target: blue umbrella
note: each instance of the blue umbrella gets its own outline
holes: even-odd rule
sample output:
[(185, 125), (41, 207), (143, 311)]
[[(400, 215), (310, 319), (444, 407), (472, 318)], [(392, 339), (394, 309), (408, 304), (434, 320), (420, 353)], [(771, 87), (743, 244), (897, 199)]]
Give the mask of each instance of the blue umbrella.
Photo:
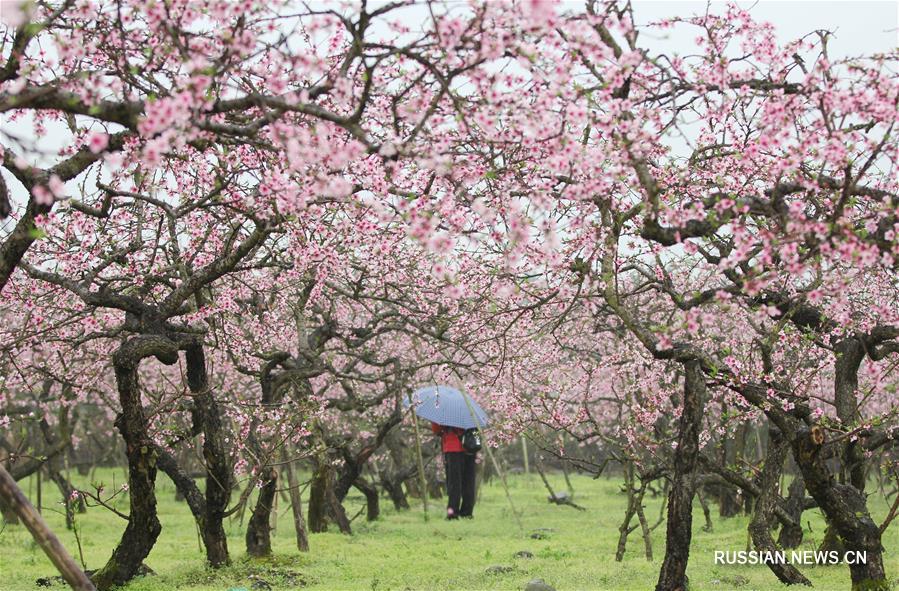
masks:
[(475, 401), (455, 388), (443, 385), (420, 388), (413, 393), (411, 401), (405, 398), (404, 405), (407, 409), (413, 403), (415, 415), (441, 425), (466, 429), (485, 427), (489, 421), (485, 412)]

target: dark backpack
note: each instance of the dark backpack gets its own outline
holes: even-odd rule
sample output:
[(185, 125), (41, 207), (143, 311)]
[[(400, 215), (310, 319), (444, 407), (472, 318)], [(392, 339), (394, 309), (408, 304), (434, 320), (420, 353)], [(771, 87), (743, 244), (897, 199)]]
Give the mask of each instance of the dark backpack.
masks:
[(481, 434), (478, 428), (469, 428), (464, 431), (461, 437), (461, 443), (464, 450), (469, 453), (473, 454), (481, 450), (482, 444)]

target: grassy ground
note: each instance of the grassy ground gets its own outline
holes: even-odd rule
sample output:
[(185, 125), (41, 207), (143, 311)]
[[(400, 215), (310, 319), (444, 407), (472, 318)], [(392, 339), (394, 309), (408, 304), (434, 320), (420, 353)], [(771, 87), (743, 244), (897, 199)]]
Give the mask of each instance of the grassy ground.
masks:
[[(548, 504), (542, 484), (536, 476), (512, 476), (509, 481), (513, 502), (522, 515), (522, 530), (516, 524), (498, 479), (483, 488), (473, 521), (447, 522), (438, 518), (444, 508), (439, 500), (432, 520), (424, 522), (420, 507), (397, 515), (385, 498), (380, 521), (364, 523), (364, 515), (355, 520), (353, 537), (332, 533), (312, 535), (310, 553), (301, 556), (296, 550), (289, 507), (282, 501), (274, 537), (275, 558), (268, 561), (248, 561), (244, 556), (243, 531), (236, 520), (227, 525), (234, 566), (216, 572), (205, 569), (193, 522), (186, 504), (174, 501), (174, 486), (161, 474), (158, 491), (163, 532), (147, 562), (159, 575), (139, 578), (126, 587), (128, 591), (227, 591), (231, 589), (250, 589), (256, 576), (271, 584), (273, 589), (348, 590), (397, 590), (522, 589), (530, 579), (541, 578), (559, 590), (644, 590), (653, 588), (664, 551), (664, 524), (653, 533), (654, 563), (646, 561), (640, 536), (632, 534), (624, 562), (614, 562), (617, 531), (626, 503), (616, 480), (575, 478), (575, 500), (588, 509), (584, 512)], [(745, 549), (747, 518), (716, 519), (713, 532), (702, 532), (702, 514), (697, 504), (689, 574), (692, 590), (761, 589), (783, 588), (765, 566), (715, 566), (713, 551)], [(7, 526), (0, 534), (0, 589), (12, 591), (35, 589), (35, 578), (56, 574), (48, 560), (32, 542), (25, 528)], [(89, 569), (104, 564), (124, 527), (124, 521), (102, 508), (93, 508), (79, 518), (83, 556)], [(848, 570), (842, 566), (801, 567), (819, 590), (849, 590)], [(44, 488), (45, 516), (70, 550), (78, 557), (75, 536), (64, 529), (64, 519), (58, 512), (55, 489)], [(899, 573), (899, 526), (890, 529), (885, 538), (887, 572), (894, 577)], [(806, 533), (806, 547), (813, 548), (823, 533), (823, 523), (818, 511), (808, 511), (803, 520), (811, 523), (812, 533)], [(872, 495), (872, 509), (878, 523), (888, 511), (882, 499)], [(652, 523), (658, 514), (660, 499), (648, 499), (647, 514)], [(100, 472), (108, 485), (122, 481), (122, 473)], [(352, 497), (348, 503), (351, 516), (362, 506), (362, 497)], [(518, 551), (532, 552), (534, 558), (515, 558)], [(543, 540), (530, 537), (542, 527)], [(491, 567), (509, 567), (503, 572), (490, 572)], [(554, 485), (564, 488), (560, 477)]]

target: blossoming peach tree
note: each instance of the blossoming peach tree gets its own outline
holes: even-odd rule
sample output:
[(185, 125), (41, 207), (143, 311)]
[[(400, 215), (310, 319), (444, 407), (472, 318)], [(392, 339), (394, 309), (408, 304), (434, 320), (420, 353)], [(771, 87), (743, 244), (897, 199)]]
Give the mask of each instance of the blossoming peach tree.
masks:
[[(415, 383), (450, 376), (490, 403), (503, 437), (565, 432), (646, 481), (668, 481), (666, 548), (657, 590), (685, 589), (694, 496), (712, 479), (754, 499), (751, 537), (758, 549), (772, 548), (771, 522), (795, 529), (800, 517), (773, 488), (790, 453), (799, 469), (799, 507), (809, 493), (846, 549), (867, 551), (867, 563), (848, 565), (855, 589), (886, 589), (881, 531), (868, 512), (865, 488), (875, 453), (890, 449), (897, 427), (890, 407), (899, 342), (897, 279), (899, 212), (896, 53), (833, 59), (824, 31), (787, 43), (739, 7), (638, 25), (632, 4), (588, 2), (578, 8), (549, 2), (388, 4), (66, 0), (5, 5), (0, 74), (2, 141), (0, 284), (4, 297), (0, 421), (44, 421), (47, 447), (73, 445), (67, 414), (87, 405), (102, 408), (126, 445), (130, 512), (120, 544), (92, 581), (103, 590), (132, 578), (160, 535), (154, 488), (157, 469), (166, 471), (187, 499), (213, 567), (230, 561), (222, 520), (246, 504), (250, 488), (235, 502), (230, 490), (241, 476), (260, 489), (246, 541), (250, 553), (270, 553), (267, 522), (283, 458), (308, 457), (315, 468), (318, 516), (344, 525), (339, 504), (351, 486), (369, 487), (361, 472), (401, 419), (400, 401)], [(727, 435), (751, 421), (769, 431), (756, 479), (728, 467)], [(646, 39), (676, 31), (693, 34), (698, 49), (686, 57), (662, 51)], [(204, 491), (194, 483), (177, 450), (193, 440), (203, 446)], [(770, 566), (780, 581), (803, 584), (805, 576), (790, 565)], [(584, 469), (601, 470), (584, 457), (571, 459)], [(624, 530), (640, 504), (631, 497)]]

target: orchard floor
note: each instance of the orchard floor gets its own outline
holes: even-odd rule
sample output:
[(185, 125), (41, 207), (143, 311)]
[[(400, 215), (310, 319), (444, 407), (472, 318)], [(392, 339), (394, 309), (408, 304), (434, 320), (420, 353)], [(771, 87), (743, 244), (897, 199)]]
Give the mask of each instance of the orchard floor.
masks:
[[(431, 501), (431, 521), (424, 522), (420, 505), (410, 511), (396, 514), (386, 499), (382, 500), (382, 518), (367, 524), (362, 515), (353, 522), (354, 536), (331, 533), (311, 535), (311, 553), (300, 555), (296, 550), (289, 507), (281, 502), (274, 539), (275, 558), (267, 561), (249, 561), (244, 554), (243, 531), (236, 520), (228, 525), (229, 543), (235, 565), (218, 571), (205, 570), (196, 530), (186, 504), (175, 501), (173, 484), (161, 474), (157, 491), (163, 531), (147, 563), (158, 575), (137, 579), (125, 588), (129, 591), (222, 591), (251, 588), (255, 575), (269, 583), (272, 589), (347, 590), (521, 590), (530, 579), (541, 578), (559, 590), (652, 590), (664, 551), (664, 523), (653, 533), (654, 562), (646, 561), (638, 531), (631, 535), (624, 562), (614, 562), (619, 526), (626, 503), (616, 479), (574, 477), (575, 499), (586, 511), (547, 504), (545, 490), (537, 475), (509, 477), (512, 500), (522, 515), (523, 530), (518, 528), (498, 478), (483, 488), (474, 521), (448, 522), (438, 518), (443, 509), (441, 501)], [(753, 590), (784, 589), (765, 566), (715, 566), (714, 551), (745, 549), (747, 517), (719, 519), (713, 505), (714, 531), (704, 532), (702, 513), (697, 503), (688, 574), (692, 590)], [(0, 590), (13, 591), (36, 589), (35, 579), (57, 574), (22, 526), (8, 526), (0, 532)], [(121, 519), (100, 507), (78, 516), (83, 554), (88, 568), (98, 568), (107, 559), (125, 524)], [(817, 590), (848, 590), (850, 586), (846, 566), (802, 566)], [(44, 485), (44, 516), (77, 558), (76, 536), (66, 530), (56, 502), (56, 490)], [(884, 541), (888, 575), (899, 577), (899, 525), (889, 529)], [(803, 521), (811, 523), (812, 533), (806, 532), (806, 548), (813, 549), (824, 531), (819, 511), (806, 511)], [(872, 496), (872, 509), (878, 524), (888, 511), (880, 496)], [(660, 498), (648, 499), (647, 518), (654, 524), (659, 510)], [(108, 487), (122, 481), (122, 473), (99, 471)], [(362, 504), (361, 496), (348, 500), (351, 517)], [(532, 552), (533, 558), (515, 558), (518, 551)], [(562, 477), (552, 477), (554, 486), (564, 489)], [(544, 540), (530, 537), (541, 527)], [(117, 504), (127, 511), (127, 498)]]

